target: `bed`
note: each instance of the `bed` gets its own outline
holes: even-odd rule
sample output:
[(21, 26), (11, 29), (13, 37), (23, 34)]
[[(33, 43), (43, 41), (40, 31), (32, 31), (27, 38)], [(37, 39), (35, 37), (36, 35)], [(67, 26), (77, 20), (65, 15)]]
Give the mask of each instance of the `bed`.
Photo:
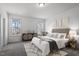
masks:
[[(56, 42), (56, 44), (54, 44), (54, 45), (57, 45), (54, 48), (57, 46), (58, 48), (57, 49), (60, 49), (65, 47), (65, 45), (68, 41), (69, 40), (68, 38), (53, 38), (53, 37), (49, 37), (49, 36), (40, 36), (38, 37), (40, 40), (48, 42), (50, 44), (50, 42), (54, 43), (54, 42)], [(52, 45), (53, 45), (53, 44)]]
[[(54, 29), (53, 28), (52, 33), (48, 33), (48, 35), (46, 36), (39, 36), (32, 39), (32, 43), (36, 45), (37, 47), (43, 51), (43, 55), (46, 55), (53, 50), (57, 50), (65, 47), (65, 43), (66, 44), (68, 40), (67, 36), (69, 31), (69, 29)], [(35, 41), (36, 41), (36, 42), (35, 43)], [(38, 42), (37, 43), (37, 41), (38, 41)], [(45, 43), (42, 43), (43, 42)]]

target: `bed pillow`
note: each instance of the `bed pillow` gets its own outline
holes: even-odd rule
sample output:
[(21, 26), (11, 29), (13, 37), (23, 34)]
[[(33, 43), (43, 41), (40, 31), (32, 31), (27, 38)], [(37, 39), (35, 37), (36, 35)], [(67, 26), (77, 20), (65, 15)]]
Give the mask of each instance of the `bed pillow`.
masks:
[(58, 33), (52, 33), (51, 37), (56, 38), (58, 38)]
[(64, 39), (65, 39), (66, 35), (66, 33), (59, 33), (59, 38)]
[(49, 33), (47, 36), (54, 38), (58, 38), (58, 33)]
[(47, 36), (50, 37), (51, 37), (52, 33), (48, 33)]

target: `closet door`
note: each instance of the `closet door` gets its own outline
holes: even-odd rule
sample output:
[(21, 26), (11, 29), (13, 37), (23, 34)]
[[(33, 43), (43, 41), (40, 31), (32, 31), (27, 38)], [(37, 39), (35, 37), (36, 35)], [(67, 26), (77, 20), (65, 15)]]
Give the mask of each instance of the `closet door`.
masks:
[(3, 46), (5, 43), (5, 19), (3, 17)]
[(38, 35), (42, 35), (42, 32), (45, 32), (45, 23), (43, 22), (31, 22), (31, 25), (30, 23), (31, 26), (29, 26), (31, 30), (30, 31), (34, 33), (37, 33)]
[(38, 35), (43, 35), (43, 31), (44, 33), (45, 31), (44, 23), (40, 23), (38, 24), (37, 25), (37, 31)]
[(1, 17), (1, 13), (0, 16), (0, 47), (4, 46), (3, 45), (3, 18)]

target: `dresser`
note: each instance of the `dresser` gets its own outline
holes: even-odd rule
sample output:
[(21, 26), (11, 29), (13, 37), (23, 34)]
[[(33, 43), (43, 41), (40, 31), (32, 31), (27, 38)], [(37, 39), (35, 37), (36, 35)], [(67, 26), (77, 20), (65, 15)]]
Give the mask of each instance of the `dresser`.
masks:
[(77, 41), (74, 39), (70, 39), (68, 42), (69, 47), (72, 48), (77, 48)]

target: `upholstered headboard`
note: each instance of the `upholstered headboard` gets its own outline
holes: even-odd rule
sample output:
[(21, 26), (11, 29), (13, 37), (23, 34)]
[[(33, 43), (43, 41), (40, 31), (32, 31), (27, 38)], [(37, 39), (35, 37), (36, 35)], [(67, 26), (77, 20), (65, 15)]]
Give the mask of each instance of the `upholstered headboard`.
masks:
[(54, 28), (53, 30), (52, 28), (52, 33), (66, 33), (66, 38), (68, 36), (70, 29), (71, 28)]

